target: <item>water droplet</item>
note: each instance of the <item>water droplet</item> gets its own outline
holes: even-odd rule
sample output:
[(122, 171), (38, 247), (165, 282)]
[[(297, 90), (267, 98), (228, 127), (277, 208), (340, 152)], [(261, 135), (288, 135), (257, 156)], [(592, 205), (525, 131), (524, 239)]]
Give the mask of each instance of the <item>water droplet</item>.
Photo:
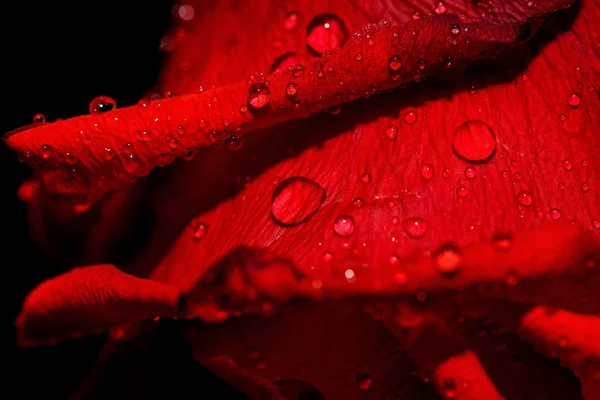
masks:
[(444, 3), (440, 1), (440, 2), (437, 3), (434, 9), (435, 13), (439, 15), (444, 14), (446, 11), (446, 7)]
[(38, 113), (33, 116), (33, 123), (44, 123), (46, 122), (46, 118), (44, 114), (40, 113)]
[(136, 173), (140, 168), (140, 164), (138, 158), (132, 153), (127, 153), (129, 154), (124, 154), (123, 159), (123, 165), (126, 171), (130, 173), (131, 174)]
[(423, 238), (426, 234), (428, 230), (429, 225), (427, 221), (421, 218), (414, 217), (416, 218), (407, 218), (402, 221), (402, 226), (407, 235), (414, 239), (419, 239)]
[(496, 149), (496, 138), (494, 133), (490, 126), (483, 122), (475, 120), (471, 120), (465, 122), (459, 126), (455, 132), (453, 140), (453, 149), (456, 155), (470, 162), (481, 162), (490, 158)]
[(44, 144), (41, 149), (41, 155), (44, 160), (48, 160), (51, 156), (52, 152), (52, 149), (50, 145)]
[(225, 141), (225, 143), (228, 148), (232, 150), (237, 150), (241, 148), (243, 143), (242, 138), (238, 136), (234, 135), (230, 135)]
[(271, 99), (270, 90), (264, 83), (254, 83), (249, 87), (248, 92), (248, 106), (251, 111), (257, 112), (263, 109), (269, 104)]
[(512, 239), (510, 235), (506, 234), (496, 234), (493, 238), (493, 244), (496, 250), (502, 251), (506, 251), (510, 249), (512, 246)]
[(531, 206), (533, 203), (533, 198), (530, 192), (526, 191), (521, 191), (517, 196), (517, 200), (520, 205), (527, 207)]
[(364, 200), (361, 198), (357, 198), (353, 199), (353, 206), (356, 208), (362, 208), (364, 204)]
[(243, 103), (240, 107), (240, 112), (242, 113), (246, 113), (248, 109), (246, 105), (244, 104)]
[(562, 164), (564, 169), (570, 171), (572, 168), (572, 164), (570, 160), (566, 159), (565, 159)]
[(294, 30), (297, 25), (298, 21), (298, 16), (296, 12), (290, 12), (285, 16), (284, 23), (284, 27), (287, 31), (291, 31)]
[(596, 229), (600, 229), (600, 220), (596, 219), (593, 219), (591, 222), (592, 226)]
[(405, 113), (404, 117), (404, 121), (408, 124), (411, 125), (415, 123), (417, 121), (418, 117), (418, 116), (415, 110), (409, 110)]
[(418, 60), (417, 65), (418, 70), (421, 71), (425, 70), (428, 64), (427, 60)]
[(372, 178), (370, 174), (369, 173), (365, 173), (362, 177), (361, 180), (363, 183), (368, 184), (370, 183)]
[(398, 134), (398, 129), (394, 126), (390, 126), (385, 129), (385, 134), (387, 138), (391, 140), (395, 140)]
[(451, 35), (454, 36), (458, 36), (460, 33), (460, 25), (456, 24), (452, 26), (451, 31)]
[(336, 218), (333, 225), (333, 229), (335, 234), (341, 237), (348, 237), (352, 235), (354, 231), (355, 227), (354, 221), (351, 216), (345, 215), (341, 215)]
[(471, 166), (467, 166), (465, 169), (464, 174), (465, 177), (469, 179), (473, 179), (477, 176), (477, 172), (475, 168)]
[(467, 197), (469, 193), (469, 189), (467, 187), (463, 186), (459, 186), (457, 189), (457, 196), (461, 198)]
[(434, 173), (434, 169), (433, 165), (429, 164), (425, 164), (421, 169), (421, 176), (424, 180), (429, 181), (433, 178)]
[(89, 113), (101, 113), (111, 111), (116, 109), (117, 105), (115, 100), (108, 96), (98, 96), (93, 99), (90, 103), (89, 108)]
[(298, 92), (297, 84), (293, 82), (289, 82), (286, 86), (286, 96), (287, 94), (288, 98), (293, 99), (297, 96)]
[(145, 142), (148, 142), (152, 140), (152, 137), (149, 131), (147, 130), (137, 130), (134, 135), (137, 140)]
[(447, 179), (451, 177), (453, 173), (451, 169), (447, 168), (444, 168), (442, 172), (442, 177), (445, 179)]
[(104, 150), (104, 154), (105, 158), (108, 162), (110, 160), (114, 157), (115, 153), (109, 148), (105, 148)]
[(359, 373), (356, 377), (356, 382), (358, 386), (361, 390), (367, 390), (371, 387), (372, 383), (372, 378), (369, 374), (365, 373)]
[(568, 95), (567, 100), (568, 104), (573, 108), (577, 108), (580, 104), (581, 102), (581, 98), (580, 94), (576, 92), (573, 92)]
[(357, 53), (354, 58), (356, 59), (354, 60), (358, 62), (362, 61), (362, 55), (361, 53)]
[(557, 220), (561, 218), (561, 214), (560, 210), (556, 208), (552, 208), (550, 211), (550, 216), (553, 220)]
[(208, 230), (208, 226), (205, 224), (195, 219), (192, 223), (192, 228), (193, 234), (192, 236), (195, 241), (198, 241), (203, 238), (206, 234)]
[(333, 259), (333, 257), (332, 253), (328, 252), (325, 252), (322, 257), (322, 261), (325, 263), (331, 263)]
[(449, 243), (444, 245), (437, 249), (434, 255), (434, 260), (436, 269), (441, 273), (449, 275), (453, 274), (459, 270), (463, 265), (463, 257), (457, 246), (453, 244)]
[(402, 66), (402, 58), (398, 55), (394, 55), (389, 58), (388, 62), (389, 70), (392, 75), (396, 75), (400, 73), (400, 70)]
[(584, 160), (581, 161), (581, 165), (584, 169), (585, 168), (588, 166), (588, 161), (584, 159)]
[(315, 181), (305, 177), (296, 176), (284, 180), (278, 184), (273, 193), (271, 201), (271, 212), (273, 217), (278, 224), (288, 227), (297, 225), (308, 221), (318, 210), (326, 196), (325, 190)]
[(587, 193), (590, 189), (590, 188), (589, 184), (585, 183), (582, 183), (581, 186), (581, 190), (585, 193)]
[(566, 115), (564, 114), (560, 114), (559, 119), (561, 122), (565, 122), (567, 119)]
[(328, 49), (336, 49), (342, 46), (346, 41), (348, 37), (348, 31), (343, 21), (338, 17), (332, 14), (323, 14), (314, 18), (309, 24), (307, 30), (307, 36), (306, 41), (309, 49), (316, 55), (321, 55)]

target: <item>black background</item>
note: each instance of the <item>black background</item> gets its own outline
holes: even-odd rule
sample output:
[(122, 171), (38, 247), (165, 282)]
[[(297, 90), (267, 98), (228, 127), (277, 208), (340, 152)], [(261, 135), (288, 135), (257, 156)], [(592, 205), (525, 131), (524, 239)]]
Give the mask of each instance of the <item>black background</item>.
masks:
[[(87, 113), (90, 100), (99, 95), (110, 95), (122, 106), (134, 104), (156, 83), (162, 59), (158, 43), (171, 21), (172, 1), (104, 1), (95, 2), (11, 2), (3, 5), (2, 75), (3, 105), (1, 119), (2, 133), (31, 123), (34, 113), (44, 113), (49, 121)], [(86, 376), (104, 343), (104, 337), (99, 335), (68, 341), (55, 346), (21, 350), (16, 346), (14, 322), (26, 294), (39, 282), (54, 275), (56, 270), (43, 256), (29, 237), (25, 208), (16, 195), (17, 186), (32, 172), (2, 142), (0, 146), (1, 201), (4, 208), (2, 226), (4, 232), (2, 241), (4, 298), (8, 300), (8, 314), (3, 321), (8, 334), (5, 344), (8, 348), (3, 358), (4, 369), (9, 371), (7, 391), (17, 398), (33, 398), (41, 395), (47, 398), (68, 398)], [(131, 347), (126, 355), (111, 364), (108, 375), (94, 397), (107, 398), (240, 398), (238, 393), (192, 361), (188, 343), (167, 324), (154, 332), (151, 342)]]

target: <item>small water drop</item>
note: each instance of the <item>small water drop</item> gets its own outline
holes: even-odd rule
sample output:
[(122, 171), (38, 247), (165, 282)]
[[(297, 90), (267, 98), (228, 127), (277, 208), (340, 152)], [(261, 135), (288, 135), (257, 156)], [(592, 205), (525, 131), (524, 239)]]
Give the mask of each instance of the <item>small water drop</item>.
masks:
[(285, 30), (290, 31), (294, 30), (298, 23), (298, 14), (295, 12), (289, 12), (285, 17), (283, 25)]
[(348, 237), (352, 235), (354, 231), (355, 227), (354, 221), (351, 216), (345, 215), (339, 215), (335, 220), (333, 225), (333, 229), (335, 234), (341, 237)]
[(331, 263), (333, 259), (333, 254), (329, 252), (325, 252), (322, 257), (322, 261), (325, 263)]
[(400, 70), (402, 66), (402, 58), (398, 55), (394, 55), (389, 58), (388, 63), (389, 70), (392, 75), (396, 75), (400, 73)]
[(264, 83), (259, 82), (251, 85), (248, 90), (248, 106), (251, 111), (256, 112), (265, 109), (268, 104), (269, 104), (271, 99), (270, 90)]
[(584, 160), (581, 161), (581, 165), (584, 169), (585, 168), (588, 166), (588, 161), (584, 159)]
[(424, 180), (429, 181), (433, 178), (434, 173), (434, 169), (433, 165), (429, 164), (425, 164), (421, 169), (421, 176)]
[(363, 183), (368, 184), (370, 183), (372, 178), (370, 174), (368, 173), (364, 173), (361, 179), (361, 180)]
[(418, 70), (421, 71), (425, 70), (428, 64), (427, 60), (418, 60), (417, 65)]
[(596, 219), (593, 219), (591, 222), (592, 226), (596, 229), (600, 229), (600, 220)]
[(493, 238), (493, 244), (495, 249), (501, 251), (505, 251), (509, 250), (512, 246), (512, 239), (510, 235), (506, 234), (496, 234)]
[(473, 179), (477, 176), (477, 172), (475, 168), (471, 166), (468, 166), (465, 168), (464, 175), (467, 179)]
[(585, 193), (587, 193), (590, 189), (590, 188), (589, 184), (588, 184), (584, 182), (584, 183), (581, 184), (581, 190)]
[(132, 153), (126, 153), (123, 157), (123, 165), (126, 171), (132, 174), (136, 173), (140, 168), (140, 164), (138, 158)]
[(424, 237), (428, 231), (429, 223), (425, 220), (421, 218), (413, 217), (415, 218), (407, 218), (402, 221), (402, 226), (407, 235), (414, 239), (420, 239)]
[(385, 134), (387, 138), (391, 140), (395, 140), (398, 134), (398, 129), (394, 126), (390, 126), (385, 129)]
[(241, 148), (243, 143), (243, 141), (241, 137), (234, 135), (230, 135), (225, 141), (226, 146), (230, 149), (233, 150), (237, 150)]
[(418, 116), (415, 110), (409, 110), (405, 113), (404, 117), (404, 121), (408, 124), (411, 125), (415, 123), (417, 121), (418, 117)]
[(42, 159), (47, 160), (51, 157), (52, 153), (52, 149), (50, 145), (44, 144), (41, 149), (41, 153)]
[(297, 84), (293, 82), (289, 82), (286, 86), (286, 95), (291, 99), (295, 99), (298, 93), (298, 89)]
[(446, 7), (444, 3), (440, 1), (440, 2), (437, 3), (434, 9), (435, 13), (439, 15), (444, 14), (446, 11)]
[(567, 118), (565, 114), (561, 114), (559, 115), (559, 119), (561, 122), (565, 122), (567, 119)]
[(564, 169), (568, 171), (570, 171), (572, 168), (572, 162), (570, 160), (566, 159), (565, 159), (562, 164)]
[(310, 51), (319, 56), (329, 49), (336, 49), (342, 46), (346, 41), (348, 37), (348, 31), (343, 21), (335, 15), (331, 14), (322, 14), (315, 17), (308, 25), (306, 42)]
[(356, 198), (351, 202), (353, 202), (353, 206), (356, 208), (362, 208), (364, 204), (364, 200), (361, 198)]
[(353, 283), (356, 281), (356, 277), (355, 273), (352, 269), (348, 269), (344, 271), (344, 275), (345, 277), (349, 283)]
[(444, 245), (437, 249), (434, 255), (435, 268), (440, 272), (446, 275), (451, 275), (457, 272), (463, 265), (464, 260), (462, 255), (458, 247), (453, 244), (449, 243)]
[(44, 114), (40, 113), (38, 113), (33, 116), (33, 123), (44, 123), (46, 122), (46, 118)]
[(452, 170), (448, 168), (444, 168), (442, 172), (442, 177), (445, 179), (449, 179), (452, 175), (453, 174)]
[(369, 374), (365, 373), (359, 373), (356, 377), (356, 382), (358, 386), (361, 390), (367, 390), (371, 387), (372, 383), (372, 378)]
[(496, 138), (494, 133), (490, 126), (483, 122), (475, 120), (471, 120), (465, 122), (459, 126), (455, 132), (453, 140), (453, 149), (456, 155), (470, 162), (483, 162), (490, 158), (496, 149)]
[(202, 239), (206, 234), (208, 230), (208, 226), (205, 224), (195, 219), (192, 223), (192, 228), (193, 234), (192, 236), (195, 241), (198, 241)]
[(152, 140), (152, 137), (149, 131), (147, 130), (139, 130), (134, 133), (135, 138), (140, 141), (144, 142), (148, 142)]
[(576, 92), (573, 92), (568, 95), (567, 100), (568, 104), (573, 108), (577, 108), (580, 104), (581, 102), (581, 98), (580, 94)]
[(357, 53), (354, 58), (355, 60), (355, 61), (359, 62), (362, 61), (362, 55), (361, 53)]
[(469, 190), (467, 187), (463, 186), (459, 186), (457, 189), (457, 195), (459, 198), (463, 198), (468, 196), (469, 192)]
[(309, 220), (318, 210), (326, 196), (326, 192), (318, 183), (311, 179), (299, 176), (295, 176), (284, 180), (278, 184), (273, 193), (271, 201), (271, 212), (273, 217), (277, 223), (285, 227), (296, 226)]
[(556, 208), (552, 208), (550, 211), (550, 216), (552, 219), (553, 220), (557, 220), (561, 218), (561, 214), (560, 210)]
[(521, 191), (517, 196), (517, 200), (519, 204), (525, 207), (530, 207), (533, 203), (533, 197), (530, 192), (526, 191)]
[(452, 26), (451, 31), (451, 35), (454, 36), (458, 36), (460, 33), (460, 25), (456, 24)]
[(116, 109), (117, 105), (115, 100), (108, 96), (96, 96), (90, 103), (89, 108), (89, 112), (94, 114), (99, 113), (107, 112)]

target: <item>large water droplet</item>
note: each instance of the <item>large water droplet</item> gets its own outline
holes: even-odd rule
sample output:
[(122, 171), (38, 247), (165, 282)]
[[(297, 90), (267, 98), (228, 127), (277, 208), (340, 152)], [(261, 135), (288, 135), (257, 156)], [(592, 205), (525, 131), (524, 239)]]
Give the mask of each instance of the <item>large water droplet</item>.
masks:
[(568, 104), (573, 108), (577, 108), (580, 104), (581, 102), (581, 98), (580, 94), (576, 92), (573, 92), (568, 95), (567, 100)]
[(275, 189), (272, 196), (271, 205), (271, 209), (272, 215), (276, 222), (283, 226), (294, 226), (307, 221), (316, 213), (326, 196), (325, 190), (316, 182), (308, 178), (296, 176), (283, 180)]
[(108, 96), (98, 96), (93, 99), (90, 103), (89, 108), (89, 113), (101, 113), (110, 111), (116, 109), (117, 105), (115, 100)]
[(335, 219), (333, 226), (333, 229), (335, 234), (341, 237), (348, 237), (352, 235), (354, 231), (355, 227), (354, 221), (351, 216), (345, 215), (341, 215)]
[(434, 258), (435, 266), (438, 271), (444, 274), (450, 275), (456, 273), (463, 265), (463, 258), (461, 253), (456, 245), (452, 244), (445, 244), (438, 249), (435, 253)]
[(307, 37), (306, 41), (309, 49), (315, 54), (321, 56), (327, 49), (335, 49), (341, 47), (346, 41), (348, 37), (348, 31), (343, 21), (335, 15), (331, 14), (322, 14), (314, 18), (309, 24), (307, 30)]
[(371, 387), (372, 383), (372, 378), (369, 374), (365, 373), (359, 373), (356, 377), (356, 382), (359, 388), (363, 390), (367, 390)]
[(259, 111), (263, 109), (269, 104), (271, 99), (270, 90), (264, 83), (259, 82), (251, 85), (248, 90), (248, 105), (250, 110), (254, 112)]
[(419, 239), (423, 238), (426, 234), (428, 230), (429, 225), (427, 221), (421, 218), (414, 217), (416, 218), (407, 218), (402, 221), (402, 226), (407, 235), (415, 239)]
[(455, 132), (453, 142), (453, 150), (458, 156), (470, 162), (481, 162), (490, 158), (494, 152), (496, 147), (496, 138), (494, 133), (490, 126), (483, 122), (475, 120), (471, 120), (465, 122), (459, 126)]
[(518, 195), (517, 196), (517, 200), (519, 204), (525, 207), (530, 207), (533, 203), (533, 197), (530, 192), (526, 191), (520, 191)]

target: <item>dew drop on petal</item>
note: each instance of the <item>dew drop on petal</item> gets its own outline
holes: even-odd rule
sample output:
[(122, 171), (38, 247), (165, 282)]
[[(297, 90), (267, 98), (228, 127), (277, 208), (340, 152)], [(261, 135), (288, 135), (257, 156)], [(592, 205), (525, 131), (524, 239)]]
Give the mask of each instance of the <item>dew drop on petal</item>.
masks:
[(263, 109), (270, 103), (271, 98), (270, 89), (263, 83), (258, 82), (251, 85), (248, 90), (248, 106), (251, 111), (255, 112), (259, 111)]
[(400, 70), (402, 66), (402, 58), (398, 55), (393, 55), (388, 59), (388, 64), (389, 70), (392, 75), (396, 75), (400, 73)]
[(437, 249), (434, 255), (434, 259), (435, 267), (441, 273), (449, 275), (454, 273), (458, 271), (463, 265), (464, 260), (462, 255), (459, 249), (456, 245), (450, 243), (443, 245)]
[(576, 92), (573, 92), (568, 95), (567, 100), (568, 104), (573, 108), (577, 108), (580, 104), (581, 102), (581, 98), (580, 94)]
[(433, 165), (429, 164), (426, 164), (422, 166), (421, 171), (421, 177), (426, 181), (430, 181), (433, 177), (434, 173), (434, 169)]
[(470, 162), (481, 162), (490, 158), (496, 149), (496, 137), (491, 127), (483, 122), (475, 120), (471, 120), (465, 122), (459, 126), (455, 132), (453, 140), (453, 149), (456, 155)]
[(593, 219), (591, 222), (592, 226), (596, 229), (600, 229), (600, 220), (596, 219)]
[(368, 184), (371, 182), (371, 175), (368, 173), (364, 173), (361, 179), (361, 180), (363, 183)]
[(361, 198), (354, 198), (352, 202), (354, 207), (357, 208), (362, 208), (364, 204), (364, 200)]
[(452, 170), (448, 168), (444, 168), (442, 172), (442, 177), (445, 179), (447, 179), (451, 177), (452, 175)]
[(361, 53), (357, 53), (354, 58), (356, 59), (354, 60), (358, 62), (362, 61), (362, 55)]
[(434, 9), (435, 13), (439, 15), (444, 14), (446, 11), (446, 7), (444, 3), (440, 1), (440, 2), (437, 3)]
[(144, 142), (148, 142), (152, 140), (152, 137), (149, 131), (147, 130), (137, 130), (134, 134), (135, 138), (140, 141)]
[(355, 227), (354, 221), (351, 216), (345, 215), (339, 215), (335, 220), (333, 225), (333, 229), (335, 234), (341, 237), (348, 237), (352, 235), (354, 231)]
[(402, 221), (402, 226), (404, 230), (408, 236), (414, 239), (420, 239), (424, 237), (428, 231), (429, 225), (427, 221), (421, 218), (415, 218), (407, 218)]
[(572, 169), (572, 165), (573, 166), (571, 161), (567, 159), (565, 159), (562, 164), (564, 169), (568, 171)]
[(271, 201), (271, 212), (273, 217), (277, 223), (283, 226), (296, 226), (309, 220), (318, 210), (324, 200), (326, 195), (325, 190), (315, 181), (306, 177), (296, 176), (284, 180), (278, 184), (273, 193)]
[(395, 140), (398, 134), (398, 129), (394, 126), (390, 126), (385, 129), (385, 134), (387, 138), (391, 140)]
[(467, 187), (463, 186), (459, 186), (457, 189), (457, 196), (461, 198), (467, 197), (469, 193), (469, 189)]
[(418, 60), (417, 65), (418, 70), (421, 71), (425, 70), (428, 64), (427, 60)]
[(234, 135), (230, 135), (225, 141), (226, 146), (230, 149), (233, 150), (237, 150), (241, 148), (243, 144), (243, 141), (241, 137)]
[(97, 113), (101, 113), (111, 111), (117, 108), (117, 105), (115, 100), (108, 96), (96, 96), (90, 103), (89, 108), (89, 112), (93, 114)]
[(40, 113), (38, 113), (33, 116), (33, 123), (44, 123), (46, 122), (46, 118), (44, 114)]
[(465, 168), (464, 175), (467, 179), (473, 179), (477, 176), (477, 172), (475, 168), (471, 166), (468, 166)]
[(346, 41), (348, 37), (348, 31), (343, 21), (335, 15), (331, 14), (322, 14), (315, 17), (308, 25), (306, 42), (310, 51), (319, 56), (329, 49), (336, 49), (342, 46)]
[(585, 183), (582, 183), (581, 186), (581, 190), (585, 193), (587, 193), (590, 189), (590, 188), (589, 184)]
[(505, 251), (509, 250), (512, 246), (512, 239), (510, 235), (506, 234), (496, 234), (493, 238), (493, 244), (495, 249), (501, 251)]
[(372, 383), (372, 378), (369, 374), (365, 373), (359, 373), (356, 377), (356, 382), (358, 386), (361, 390), (367, 390), (371, 387)]
[(456, 24), (452, 26), (451, 31), (451, 35), (454, 36), (458, 36), (460, 33), (460, 26), (457, 24)]
[(203, 238), (206, 234), (208, 230), (208, 226), (206, 224), (199, 222), (201, 221), (194, 220), (192, 223), (192, 229), (193, 233), (192, 236), (194, 240), (198, 241)]
[(292, 31), (297, 26), (298, 22), (298, 16), (296, 12), (289, 12), (285, 17), (283, 25), (284, 25), (284, 29), (288, 31)]
[(51, 157), (52, 151), (52, 149), (50, 145), (44, 144), (41, 148), (41, 153), (42, 159), (47, 160)]
[(322, 257), (322, 261), (325, 263), (331, 263), (333, 259), (333, 254), (329, 252), (325, 252)]
[(561, 214), (560, 210), (556, 208), (552, 208), (550, 211), (550, 216), (552, 219), (553, 220), (557, 220), (561, 218)]
[(286, 95), (289, 97), (287, 98), (293, 99), (297, 97), (298, 91), (297, 84), (293, 82), (289, 82), (286, 86)]
[(517, 196), (517, 200), (519, 204), (525, 207), (530, 207), (533, 203), (533, 197), (530, 192), (526, 191), (520, 191), (518, 195)]
[(404, 121), (408, 124), (411, 125), (415, 123), (417, 120), (418, 116), (415, 110), (409, 110), (405, 113), (404, 117)]

